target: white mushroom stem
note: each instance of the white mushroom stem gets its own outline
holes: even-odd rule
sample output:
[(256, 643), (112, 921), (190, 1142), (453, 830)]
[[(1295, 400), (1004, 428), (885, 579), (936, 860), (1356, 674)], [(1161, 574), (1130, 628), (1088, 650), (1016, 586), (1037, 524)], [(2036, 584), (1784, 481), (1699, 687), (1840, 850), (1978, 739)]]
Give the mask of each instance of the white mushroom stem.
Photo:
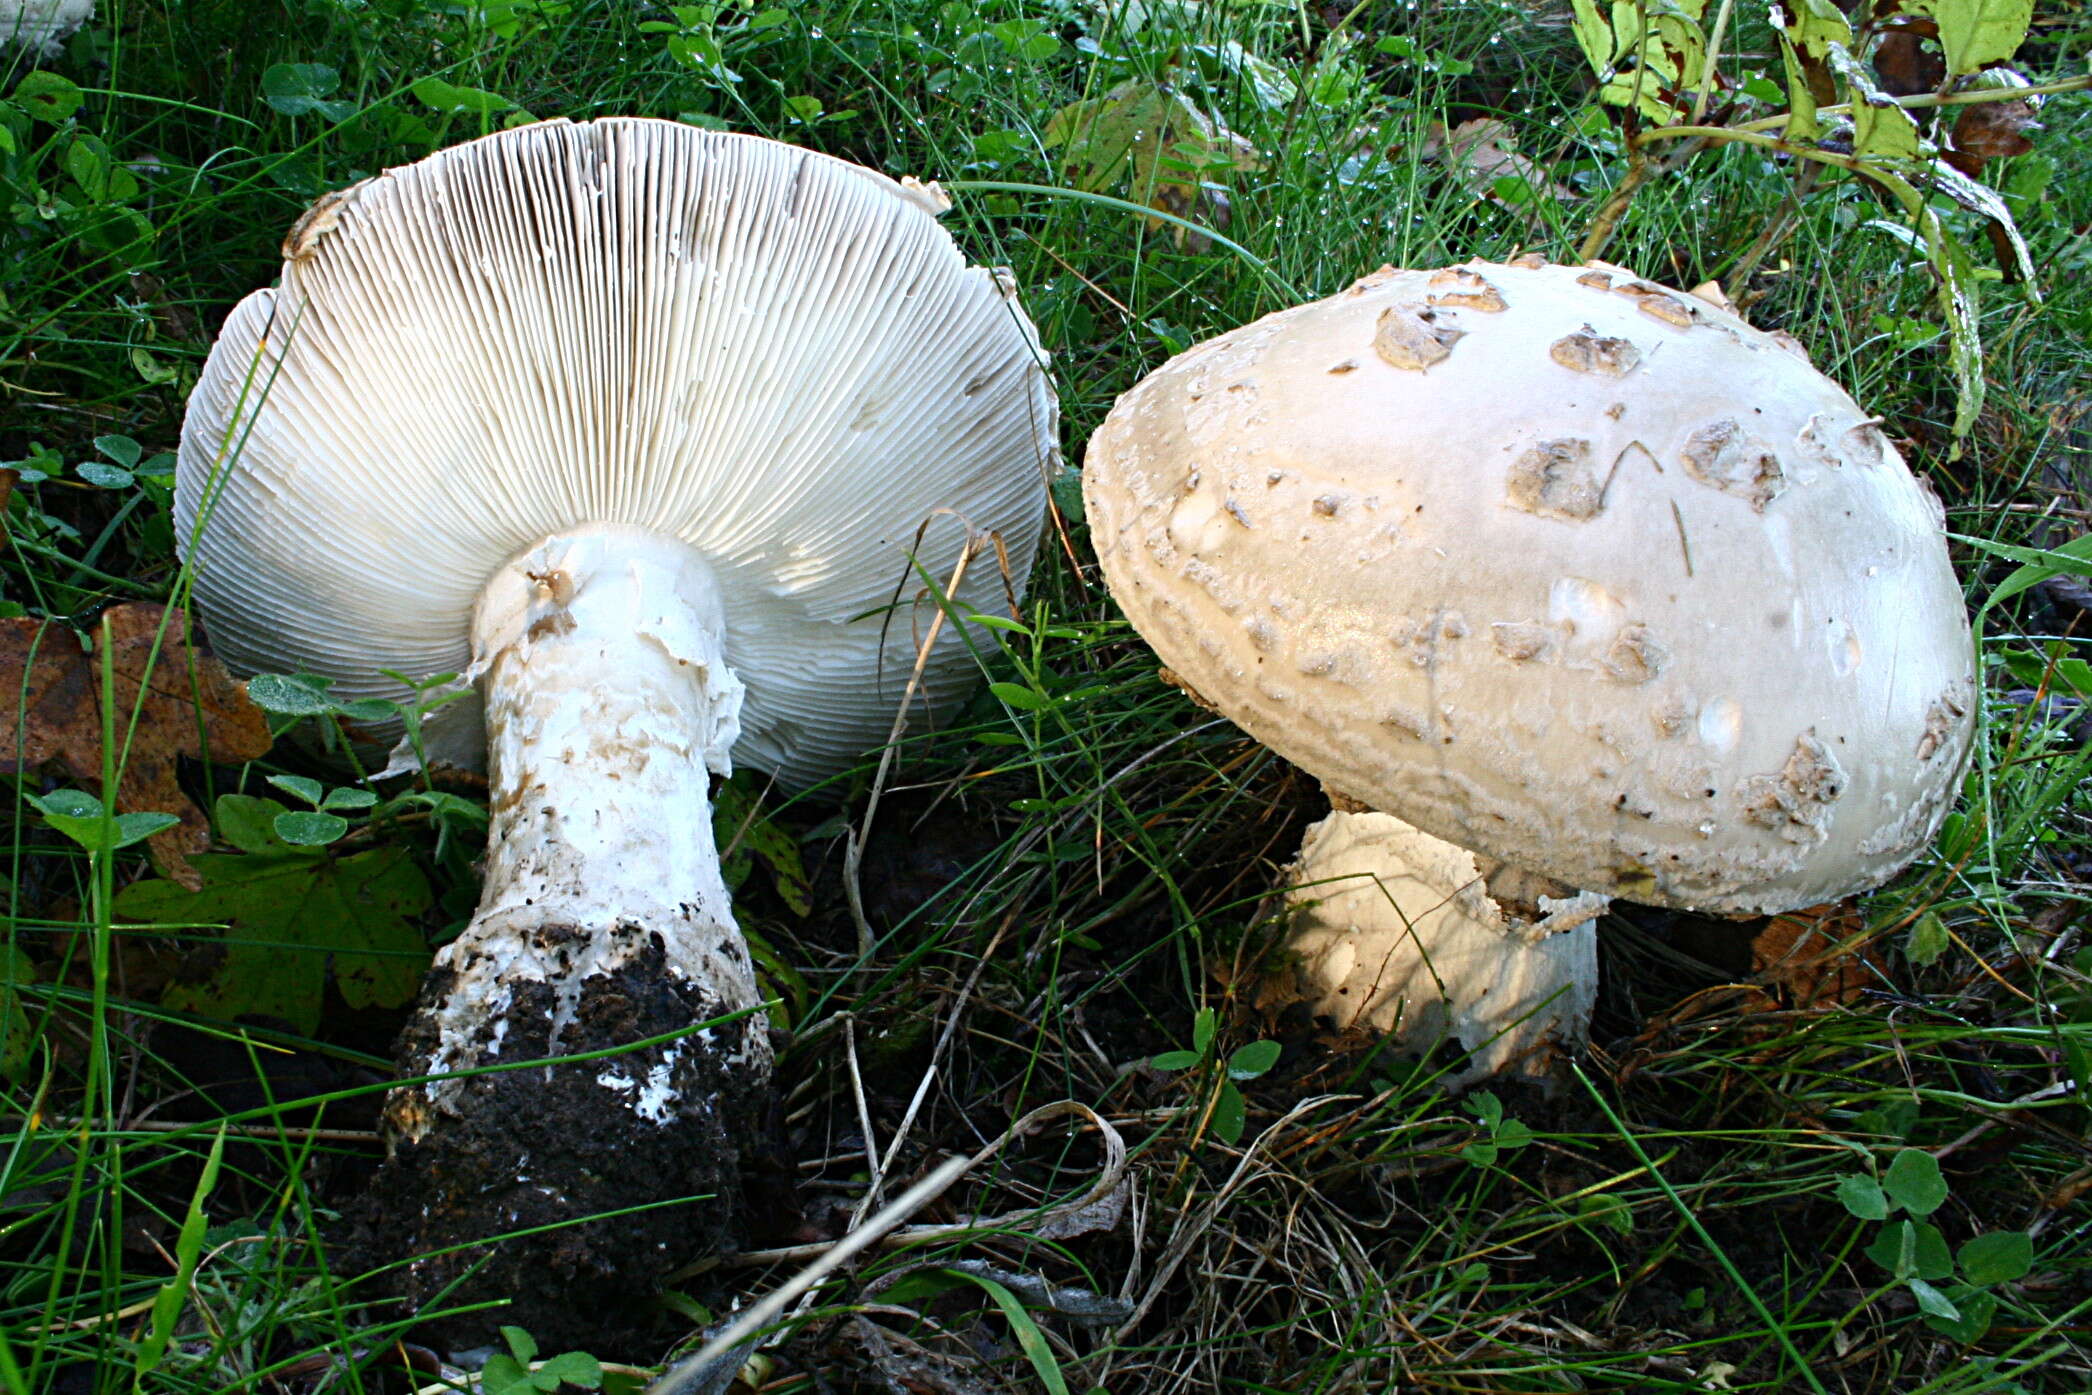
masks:
[(1384, 813), (1337, 811), (1307, 831), (1286, 897), (1294, 919), (1286, 947), (1294, 954), (1297, 992), (1313, 1011), (1344, 1028), (1367, 1027), (1390, 1034), (1410, 1049), (1427, 1052), (1451, 1038), (1470, 1054), (1467, 1063), (1445, 1079), (1454, 1088), (1508, 1068), (1536, 1076), (1548, 1074), (1558, 1053), (1578, 1046), (1587, 1033), (1596, 987), (1595, 923), (1611, 898), (1589, 892), (1557, 896), (1535, 893), (1533, 907), (1507, 908), (1490, 891), (1521, 897), (1535, 880), (1506, 868), (1491, 876), (1473, 854)]
[[(471, 924), (436, 960), (456, 976), (439, 1008), (432, 1072), (500, 1058), (509, 1006), (526, 983), (553, 986), (552, 1039), (556, 1045), (591, 977), (615, 974), (660, 937), (667, 969), (730, 1012), (761, 1001), (720, 871), (708, 797), (712, 773), (728, 773), (744, 688), (724, 660), (722, 607), (712, 571), (695, 551), (671, 537), (631, 527), (598, 524), (543, 539), (505, 563), (485, 588), (474, 615), (474, 671), (483, 692), (489, 752), (491, 826), (482, 899)], [(666, 1065), (637, 1080), (612, 1058), (598, 1081), (644, 1120), (664, 1125), (678, 1112)], [(753, 1075), (768, 1069), (769, 1047), (758, 1015), (749, 1015), (711, 1054), (744, 1060)], [(428, 1100), (441, 1109), (462, 1082), (429, 1086)], [(424, 1116), (409, 1123), (412, 1137), (428, 1124)]]

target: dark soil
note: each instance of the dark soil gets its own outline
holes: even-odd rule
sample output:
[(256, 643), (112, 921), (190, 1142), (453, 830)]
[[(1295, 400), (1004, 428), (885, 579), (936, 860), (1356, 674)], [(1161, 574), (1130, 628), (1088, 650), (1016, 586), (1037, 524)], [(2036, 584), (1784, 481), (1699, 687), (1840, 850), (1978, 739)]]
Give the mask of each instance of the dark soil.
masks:
[[(740, 1162), (760, 1131), (768, 1094), (733, 1057), (737, 1031), (722, 1029), (604, 1060), (493, 1073), (472, 1078), (417, 1143), (398, 1138), (368, 1192), (348, 1209), (350, 1264), (372, 1268), (418, 1255), (390, 1273), (394, 1290), (421, 1311), (436, 1312), (507, 1298), (507, 1307), (431, 1319), (416, 1330), (433, 1341), (462, 1346), (486, 1342), (503, 1323), (525, 1327), (547, 1348), (638, 1349), (658, 1316), (650, 1300), (668, 1272), (729, 1247), (740, 1236)], [(615, 1047), (688, 1027), (725, 1011), (712, 995), (667, 972), (660, 937), (618, 972), (586, 979), (574, 1022), (552, 1042), (553, 988), (542, 984), (519, 985), (497, 1064)], [(664, 1060), (670, 1064), (674, 1115), (657, 1125), (634, 1114), (628, 1096), (596, 1083), (608, 1067), (639, 1081)], [(402, 1034), (397, 1053), (402, 1074), (419, 1074), (434, 1051), (434, 1021), (423, 1011)], [(431, 1108), (422, 1089), (392, 1095), (387, 1117)], [(449, 972), (438, 970), (423, 987), (422, 1003), (442, 1002)], [(703, 1198), (576, 1224), (579, 1217), (686, 1198)], [(557, 1227), (490, 1244), (490, 1237), (539, 1227)]]

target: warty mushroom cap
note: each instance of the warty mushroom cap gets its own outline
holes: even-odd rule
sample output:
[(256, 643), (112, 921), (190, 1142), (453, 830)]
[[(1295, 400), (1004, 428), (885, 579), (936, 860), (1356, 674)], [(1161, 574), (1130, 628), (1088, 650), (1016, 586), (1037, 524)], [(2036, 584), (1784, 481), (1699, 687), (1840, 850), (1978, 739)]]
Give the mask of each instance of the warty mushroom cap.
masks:
[(1532, 261), (1379, 273), (1328, 299), (1278, 313), (1181, 353), (1122, 398), (1089, 444), (1084, 471), (1087, 512), (1104, 572), (1127, 615), (1180, 679), (1262, 742), (1350, 797), (1455, 843), (1577, 888), (1660, 905), (1724, 912), (1772, 912), (1862, 890), (1890, 876), (1928, 842), (1954, 795), (1973, 726), (1974, 668), (1969, 624), (1944, 545), (1942, 512), (1865, 412), (1789, 345), (1724, 311), (1613, 269)]
[[(251, 294), (228, 318), (191, 399), (179, 465), (177, 527), (216, 646), (235, 667), (325, 674), (342, 697), (407, 695), (382, 669), (416, 677), (468, 668), (473, 604), (493, 572), (534, 541), (586, 524), (639, 527), (683, 540), (710, 564), (725, 604), (725, 656), (747, 686), (734, 758), (800, 783), (834, 772), (884, 742), (934, 609), (912, 603), (974, 542), (1000, 535), (1008, 576), (990, 550), (970, 568), (958, 596), (991, 608), (1031, 567), (1057, 415), (1035, 334), (997, 271), (970, 266), (933, 216), (934, 193), (786, 144), (649, 119), (536, 124), (462, 144), (324, 199), (290, 236), (280, 287)], [(467, 695), (431, 722), (431, 756), (476, 765), (483, 742), (477, 696)], [(957, 625), (946, 625), (921, 688), (932, 710), (969, 677)]]

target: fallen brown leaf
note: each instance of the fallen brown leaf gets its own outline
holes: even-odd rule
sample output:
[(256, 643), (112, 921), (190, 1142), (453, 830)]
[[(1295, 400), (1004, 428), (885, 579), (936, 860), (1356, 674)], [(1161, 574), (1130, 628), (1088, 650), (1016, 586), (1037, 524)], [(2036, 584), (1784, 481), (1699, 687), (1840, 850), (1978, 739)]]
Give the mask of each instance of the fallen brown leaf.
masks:
[(1794, 1007), (1817, 1007), (1852, 1002), (1867, 988), (1885, 982), (1885, 975), (1866, 945), (1866, 918), (1851, 903), (1831, 903), (1775, 916), (1752, 942), (1753, 972), (1760, 982), (1783, 991)]
[(1978, 103), (1964, 108), (1952, 127), (1952, 147), (1943, 157), (1960, 172), (1975, 178), (1987, 161), (2027, 154), (2035, 148), (2030, 134), (2041, 130), (2034, 104), (2027, 100)]
[[(120, 812), (165, 812), (181, 821), (147, 841), (154, 863), (164, 875), (193, 889), (202, 883), (187, 857), (209, 848), (208, 817), (180, 790), (177, 759), (185, 754), (228, 763), (258, 758), (272, 745), (264, 715), (215, 660), (188, 645), (185, 614), (150, 603), (128, 603), (107, 609), (87, 637), (94, 643), (108, 642), (120, 769), (114, 803)], [(40, 619), (0, 618), (0, 719), (6, 723), (4, 769), (56, 762), (71, 778), (98, 785), (102, 771), (102, 662), (72, 630)]]

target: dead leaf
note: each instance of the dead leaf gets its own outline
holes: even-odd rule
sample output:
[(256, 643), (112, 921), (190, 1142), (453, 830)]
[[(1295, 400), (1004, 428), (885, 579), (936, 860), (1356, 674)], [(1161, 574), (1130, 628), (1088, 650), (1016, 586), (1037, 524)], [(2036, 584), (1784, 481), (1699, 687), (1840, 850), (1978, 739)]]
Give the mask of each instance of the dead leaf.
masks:
[[(128, 603), (107, 609), (87, 637), (97, 643), (107, 636), (121, 766), (114, 803), (119, 811), (175, 813), (181, 822), (147, 840), (153, 861), (163, 874), (194, 890), (202, 882), (187, 858), (209, 847), (210, 822), (179, 788), (178, 758), (187, 755), (229, 763), (265, 755), (272, 743), (264, 715), (215, 660), (190, 648), (184, 614), (152, 603)], [(0, 719), (6, 722), (11, 757), (0, 765), (16, 770), (56, 761), (70, 778), (98, 785), (102, 770), (102, 657), (85, 649), (80, 635), (60, 625), (32, 617), (0, 618)]]
[(1952, 147), (1942, 157), (1962, 173), (1975, 178), (1987, 161), (2027, 154), (2035, 148), (2030, 135), (2041, 129), (2033, 102), (2025, 100), (1981, 103), (1965, 107), (1952, 128)]
[(1783, 990), (1795, 1007), (1819, 1007), (1852, 1002), (1867, 988), (1886, 982), (1886, 975), (1868, 950), (1866, 919), (1852, 903), (1833, 903), (1776, 915), (1752, 941), (1752, 972), (1764, 983)]
[(1427, 129), (1420, 155), (1423, 160), (1443, 164), (1472, 198), (1492, 201), (1515, 208), (1535, 223), (1544, 221), (1532, 206), (1505, 199), (1499, 191), (1500, 180), (1520, 179), (1535, 197), (1547, 197), (1566, 202), (1576, 199), (1574, 192), (1551, 179), (1544, 167), (1515, 151), (1515, 139), (1507, 122), (1490, 118), (1474, 118), (1448, 130), (1442, 123), (1433, 122)]
[[(1938, 28), (1930, 21), (1918, 21), (1884, 35), (1875, 52), (1873, 61), (1883, 91), (1895, 98), (1936, 91), (1946, 76), (1945, 60), (1936, 46)], [(1927, 46), (1926, 39), (1934, 40), (1934, 46)]]
[(8, 509), (13, 488), (19, 480), (19, 472), (12, 468), (0, 467), (0, 533), (4, 533), (7, 527)]
[(1718, 280), (1707, 280), (1691, 288), (1688, 294), (1708, 304), (1732, 314), (1739, 314), (1737, 308), (1728, 296)]
[[(1186, 219), (1200, 218), (1224, 228), (1229, 217), (1226, 191), (1206, 177), (1211, 174), (1257, 169), (1261, 162), (1253, 143), (1204, 113), (1170, 83), (1135, 79), (1117, 85), (1100, 97), (1074, 102), (1054, 113), (1041, 136), (1045, 147), (1063, 149), (1064, 170), (1074, 187), (1100, 194), (1128, 181), (1133, 197), (1153, 208)], [(1172, 224), (1172, 235), (1181, 246), (1193, 239), (1190, 231)], [(1164, 220), (1150, 218), (1149, 227), (1161, 227)]]

